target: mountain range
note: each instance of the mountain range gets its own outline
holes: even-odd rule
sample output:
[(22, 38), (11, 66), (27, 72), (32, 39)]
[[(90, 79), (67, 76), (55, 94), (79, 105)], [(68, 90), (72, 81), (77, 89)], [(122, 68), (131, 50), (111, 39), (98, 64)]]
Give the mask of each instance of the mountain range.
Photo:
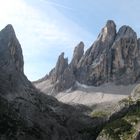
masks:
[(68, 59), (64, 57), (64, 52), (59, 55), (55, 68), (52, 69), (49, 74), (40, 80), (35, 82), (39, 83), (49, 79), (53, 86), (53, 92), (60, 92), (64, 90), (68, 89), (74, 86), (76, 82), (90, 86), (99, 86), (105, 83), (109, 83), (110, 82), (116, 85), (127, 85), (137, 83), (140, 79), (140, 40), (134, 30), (130, 27), (125, 25), (121, 27), (117, 32), (116, 30), (116, 26), (113, 20), (108, 20), (105, 26), (101, 31), (98, 36), (96, 41), (84, 52), (84, 43), (80, 42), (75, 48), (73, 53), (73, 57), (70, 63), (68, 63)]
[[(139, 71), (140, 63), (140, 40), (138, 39), (136, 34), (130, 26), (122, 26), (117, 33), (115, 24), (113, 21), (109, 20), (101, 31), (97, 39), (84, 54), (84, 43), (80, 42), (75, 48), (71, 62), (69, 64), (67, 58), (64, 58), (64, 53), (61, 53), (55, 66), (48, 75), (33, 83), (28, 80), (24, 73), (24, 63), (21, 46), (16, 36), (14, 29), (10, 24), (0, 31), (0, 139), (5, 140), (80, 140), (133, 140), (131, 139), (140, 140), (140, 131), (139, 133), (140, 125), (140, 85), (135, 86), (139, 81), (140, 69)], [(61, 93), (70, 95), (76, 91), (82, 91), (82, 94), (87, 94), (96, 90), (100, 91), (101, 87), (104, 88), (112, 86), (118, 90), (112, 99), (117, 98), (120, 86), (123, 90), (128, 88), (131, 93), (127, 93), (128, 96), (121, 97), (115, 102), (106, 101), (88, 106), (83, 104), (68, 104), (58, 101), (55, 97)], [(104, 98), (105, 94), (100, 94), (100, 98)], [(97, 99), (93, 99), (93, 103)]]

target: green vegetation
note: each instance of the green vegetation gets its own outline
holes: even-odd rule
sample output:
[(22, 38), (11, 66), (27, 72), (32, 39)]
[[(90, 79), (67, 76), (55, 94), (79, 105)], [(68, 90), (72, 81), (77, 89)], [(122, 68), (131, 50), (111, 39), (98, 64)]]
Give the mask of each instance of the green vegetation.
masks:
[(131, 97), (130, 96), (127, 98), (125, 98), (119, 101), (119, 104), (129, 105), (133, 104), (133, 101)]
[[(106, 125), (103, 130), (100, 134), (100, 136), (106, 137), (107, 139), (108, 140), (130, 140), (135, 139), (137, 131), (137, 126), (139, 122), (140, 124), (140, 106), (138, 101), (137, 104), (137, 105), (131, 108), (129, 112), (127, 112), (127, 114), (122, 118), (114, 121)], [(124, 101), (126, 101), (125, 99)]]
[(102, 111), (93, 111), (91, 114), (92, 117), (106, 117), (110, 114), (108, 112)]
[(133, 138), (134, 132), (135, 134), (135, 129), (133, 127), (130, 123), (123, 119), (118, 119), (120, 120), (117, 120), (109, 124), (104, 128), (103, 133), (104, 134), (113, 140), (130, 140), (128, 139), (132, 140)]
[(138, 123), (139, 121), (140, 123), (140, 106), (136, 106), (138, 107), (135, 107), (135, 109), (133, 109), (129, 112), (128, 112), (124, 118), (126, 119), (124, 120), (126, 120), (132, 124), (134, 125)]

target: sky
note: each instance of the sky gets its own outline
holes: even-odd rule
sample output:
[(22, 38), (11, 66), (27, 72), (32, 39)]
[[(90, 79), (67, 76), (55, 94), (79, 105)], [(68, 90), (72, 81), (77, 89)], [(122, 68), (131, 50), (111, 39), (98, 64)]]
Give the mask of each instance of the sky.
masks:
[(106, 21), (110, 19), (115, 21), (118, 30), (122, 25), (128, 25), (132, 27), (137, 33), (138, 37), (140, 37), (140, 1), (138, 0), (89, 0), (0, 0), (0, 30), (4, 28), (8, 24), (12, 24), (15, 30), (18, 39), (22, 47), (24, 58), (24, 71), (27, 76), (29, 80), (33, 81), (39, 79), (45, 75), (55, 66), (57, 59), (61, 52), (65, 52), (65, 57), (68, 57), (69, 61), (71, 60), (74, 48), (80, 41), (83, 41), (85, 45), (85, 50), (91, 46), (96, 39), (101, 30), (106, 23)]

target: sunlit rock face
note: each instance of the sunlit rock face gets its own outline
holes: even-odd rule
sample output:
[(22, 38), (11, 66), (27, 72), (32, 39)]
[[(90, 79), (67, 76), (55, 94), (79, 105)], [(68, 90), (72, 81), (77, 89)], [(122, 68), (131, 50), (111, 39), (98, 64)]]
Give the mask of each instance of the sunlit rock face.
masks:
[[(78, 81), (81, 83), (87, 84), (90, 85), (98, 85), (105, 81), (106, 79), (107, 67), (107, 57), (106, 55), (108, 54), (109, 50), (113, 43), (116, 35), (116, 26), (114, 22), (112, 21), (107, 21), (107, 22), (104, 28), (102, 29), (100, 34), (99, 34), (97, 39), (93, 44), (85, 53), (81, 59), (77, 66), (76, 76)], [(102, 80), (99, 80), (100, 79)]]

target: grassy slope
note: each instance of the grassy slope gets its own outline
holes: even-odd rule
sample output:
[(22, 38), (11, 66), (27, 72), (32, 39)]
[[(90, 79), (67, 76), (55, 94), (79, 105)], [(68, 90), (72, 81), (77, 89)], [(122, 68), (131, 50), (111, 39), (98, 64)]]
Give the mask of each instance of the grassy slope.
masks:
[(128, 112), (122, 117), (113, 121), (112, 121), (106, 125), (102, 131), (99, 136), (103, 138), (107, 140), (131, 140), (135, 139), (135, 138), (137, 134), (140, 122), (140, 101), (134, 102), (129, 98), (125, 100), (123, 100), (120, 102), (126, 105), (130, 105), (134, 104), (136, 105), (131, 108), (130, 108)]

